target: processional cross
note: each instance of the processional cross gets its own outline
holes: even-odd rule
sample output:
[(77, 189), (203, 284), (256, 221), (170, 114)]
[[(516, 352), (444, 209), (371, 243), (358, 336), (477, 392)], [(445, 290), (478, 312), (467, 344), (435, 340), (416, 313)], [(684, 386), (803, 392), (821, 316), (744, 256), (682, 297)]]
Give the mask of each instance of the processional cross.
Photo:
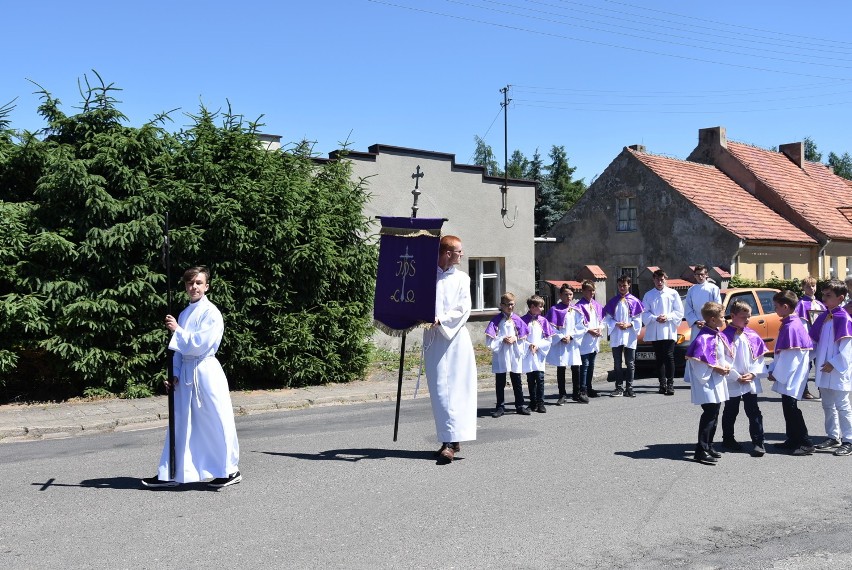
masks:
[(419, 179), (424, 177), (426, 174), (420, 171), (420, 165), (417, 165), (415, 173), (410, 176), (415, 180), (415, 187), (412, 191), (413, 197), (414, 195), (412, 210), (412, 219), (417, 217), (418, 204), (417, 206), (419, 196), (421, 193), (419, 190)]

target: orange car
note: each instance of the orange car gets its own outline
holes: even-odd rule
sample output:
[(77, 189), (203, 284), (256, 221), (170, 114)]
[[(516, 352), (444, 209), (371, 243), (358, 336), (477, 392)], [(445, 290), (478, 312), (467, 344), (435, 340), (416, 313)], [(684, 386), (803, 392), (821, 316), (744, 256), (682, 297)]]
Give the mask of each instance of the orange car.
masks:
[[(730, 321), (730, 306), (734, 301), (743, 301), (751, 307), (751, 316), (748, 326), (759, 333), (771, 352), (774, 348), (780, 325), (781, 318), (775, 313), (772, 298), (779, 290), (768, 288), (733, 288), (720, 291), (722, 304), (725, 308), (725, 315), (726, 321)], [(685, 367), (685, 356), (690, 340), (691, 328), (684, 319), (677, 328), (677, 343), (675, 349), (675, 364), (677, 373), (681, 374)], [(636, 369), (648, 370), (655, 367), (655, 354), (651, 343), (643, 340), (644, 328), (639, 332), (639, 338), (636, 351)]]

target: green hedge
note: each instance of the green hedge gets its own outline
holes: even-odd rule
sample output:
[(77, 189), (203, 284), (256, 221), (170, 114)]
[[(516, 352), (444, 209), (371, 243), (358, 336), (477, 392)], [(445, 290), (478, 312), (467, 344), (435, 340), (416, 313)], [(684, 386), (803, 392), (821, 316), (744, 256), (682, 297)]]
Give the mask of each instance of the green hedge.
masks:
[(0, 399), (62, 399), (70, 396), (112, 393), (135, 398), (153, 393), (165, 376), (165, 271), (162, 265), (162, 231), (165, 211), (170, 213), (175, 314), (187, 303), (178, 279), (185, 266), (205, 264), (213, 271), (209, 297), (223, 312), (227, 331), (218, 353), (233, 388), (300, 386), (361, 378), (368, 360), (373, 289), (377, 252), (368, 242), (369, 222), (361, 213), (367, 196), (360, 183), (353, 183), (349, 161), (317, 162), (303, 143), (288, 151), (264, 151), (256, 138), (258, 126), (231, 112), (212, 113), (202, 108), (187, 127), (174, 134), (165, 129), (166, 114), (139, 128), (128, 127), (112, 96), (113, 87), (102, 83), (86, 90), (80, 112), (69, 117), (60, 110), (60, 103), (44, 90), (39, 111), (47, 126), (39, 133), (17, 132), (7, 123), (8, 109), (0, 110), (0, 392)]

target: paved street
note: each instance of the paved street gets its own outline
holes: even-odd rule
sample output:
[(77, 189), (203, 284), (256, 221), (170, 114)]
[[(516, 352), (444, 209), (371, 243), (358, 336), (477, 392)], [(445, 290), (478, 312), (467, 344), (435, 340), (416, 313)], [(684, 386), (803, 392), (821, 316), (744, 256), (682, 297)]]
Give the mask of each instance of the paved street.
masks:
[[(157, 491), (139, 489), (138, 478), (153, 475), (161, 448), (162, 428), (0, 445), (4, 513), (0, 545), (0, 568), (190, 568), (315, 567), (522, 568), (751, 568), (804, 569), (848, 566), (852, 559), (848, 533), (850, 522), (850, 459), (823, 454), (798, 459), (771, 452), (759, 460), (744, 453), (726, 454), (717, 466), (705, 466), (689, 461), (699, 416), (682, 381), (674, 398), (657, 395), (650, 380), (640, 382), (638, 398), (600, 398), (587, 405), (550, 406), (547, 415), (489, 417), (493, 395), (480, 392), (479, 440), (464, 445), (459, 459), (449, 466), (437, 466), (428, 398), (404, 401), (399, 441), (392, 442), (393, 403), (385, 402), (266, 413), (237, 418), (244, 482), (216, 492), (197, 484)], [(771, 392), (762, 402), (770, 442), (782, 439), (780, 402)], [(822, 411), (818, 402), (802, 404), (812, 433), (822, 432)], [(747, 439), (745, 417), (738, 423), (739, 439)]]

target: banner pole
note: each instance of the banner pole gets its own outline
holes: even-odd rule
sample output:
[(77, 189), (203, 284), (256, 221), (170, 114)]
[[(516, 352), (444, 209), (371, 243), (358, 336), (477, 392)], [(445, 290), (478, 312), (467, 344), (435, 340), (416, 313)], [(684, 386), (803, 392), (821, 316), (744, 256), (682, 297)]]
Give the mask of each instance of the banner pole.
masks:
[(398, 433), (399, 420), (401, 401), (401, 397), (403, 377), (403, 371), (405, 354), (406, 336), (406, 332), (403, 332), (401, 343), (398, 380), (398, 385), (396, 407), (394, 430), (393, 441), (396, 442)]

